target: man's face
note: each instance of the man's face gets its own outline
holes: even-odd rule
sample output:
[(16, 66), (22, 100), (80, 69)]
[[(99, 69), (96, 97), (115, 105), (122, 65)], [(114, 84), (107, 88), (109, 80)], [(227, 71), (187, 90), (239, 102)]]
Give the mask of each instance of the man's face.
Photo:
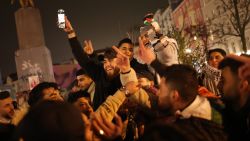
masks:
[(14, 110), (13, 101), (11, 97), (8, 97), (8, 98), (1, 100), (0, 101), (0, 117), (3, 118), (8, 119), (6, 120), (11, 120), (13, 118), (14, 114)]
[(78, 75), (76, 79), (77, 79), (77, 85), (80, 89), (84, 90), (88, 88), (93, 81), (91, 78), (86, 75)]
[(46, 100), (61, 101), (63, 101), (63, 99), (60, 94), (60, 91), (59, 90), (52, 87), (48, 88), (47, 88), (42, 91), (43, 95), (43, 98), (41, 99)]
[(208, 64), (213, 67), (218, 69), (219, 64), (223, 59), (224, 57), (221, 53), (217, 52), (212, 52), (209, 57)]
[(174, 111), (173, 106), (174, 103), (173, 102), (172, 96), (170, 95), (172, 95), (172, 91), (168, 84), (167, 85), (166, 80), (165, 78), (161, 78), (160, 87), (158, 93), (158, 106), (161, 111), (165, 113), (169, 113), (170, 112), (172, 113)]
[(121, 44), (121, 46), (119, 48), (120, 51), (124, 54), (129, 57), (130, 60), (134, 59), (133, 58), (133, 45), (128, 43), (125, 43)]
[(117, 67), (116, 58), (112, 59), (110, 59), (104, 58), (103, 66), (105, 71), (109, 78), (110, 76), (111, 78), (117, 75), (118, 73), (119, 75), (119, 69)]
[(81, 112), (88, 116), (89, 116), (90, 113), (94, 111), (93, 110), (89, 103), (88, 99), (83, 97), (80, 98), (75, 102), (72, 104), (77, 107), (80, 111)]
[(229, 67), (226, 67), (222, 69), (222, 73), (221, 82), (219, 83), (223, 83), (220, 85), (222, 85), (223, 97), (224, 100), (229, 102), (232, 101), (237, 100), (239, 97), (239, 82), (240, 80), (235, 76), (234, 76)]
[(149, 39), (147, 34), (146, 34), (142, 36), (141, 37), (142, 41), (144, 45), (149, 44)]

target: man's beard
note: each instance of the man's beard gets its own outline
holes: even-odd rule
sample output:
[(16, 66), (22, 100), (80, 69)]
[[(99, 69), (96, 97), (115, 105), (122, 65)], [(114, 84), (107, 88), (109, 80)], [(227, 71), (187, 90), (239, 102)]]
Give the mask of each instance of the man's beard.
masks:
[(115, 68), (113, 74), (111, 75), (107, 75), (107, 77), (110, 81), (111, 80), (120, 74), (120, 69), (119, 68)]
[(240, 100), (240, 92), (236, 89), (238, 88), (233, 87), (235, 88), (233, 88), (230, 90), (228, 91), (232, 94), (229, 94), (232, 96), (225, 96), (224, 92), (222, 95), (222, 98), (221, 98), (224, 103), (225, 103), (228, 108), (231, 107), (231, 109), (233, 105), (237, 105)]
[[(13, 118), (14, 114), (11, 113), (6, 113), (3, 117), (8, 120), (11, 120)], [(14, 111), (12, 112), (14, 113)]]
[(163, 107), (158, 105), (157, 111), (158, 110), (160, 115), (163, 116), (173, 116), (174, 114), (172, 111), (172, 110), (171, 106), (167, 107)]

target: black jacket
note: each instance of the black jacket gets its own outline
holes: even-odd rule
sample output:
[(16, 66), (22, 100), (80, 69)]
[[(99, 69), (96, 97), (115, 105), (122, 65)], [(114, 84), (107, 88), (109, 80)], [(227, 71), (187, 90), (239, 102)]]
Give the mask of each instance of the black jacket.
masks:
[(231, 110), (233, 109), (229, 106), (232, 104), (227, 104), (226, 102), (226, 107), (222, 112), (223, 124), (225, 128), (225, 131), (228, 133), (229, 137), (229, 141), (250, 141), (250, 98), (247, 103), (241, 110), (236, 112), (237, 111)]
[(95, 92), (93, 102), (93, 109), (96, 110), (105, 100), (109, 95), (112, 95), (122, 86), (119, 75), (115, 77), (111, 80), (109, 80), (103, 67), (103, 64), (88, 57), (88, 55), (84, 53), (83, 49), (82, 49), (81, 45), (77, 39), (77, 37), (69, 39), (69, 41), (72, 51), (73, 54), (76, 59), (81, 67), (85, 69), (88, 74), (93, 80), (95, 83)]
[(6, 124), (0, 123), (0, 140), (3, 141), (7, 141), (11, 140), (15, 127), (14, 125), (10, 124)]
[(211, 121), (204, 119), (195, 117), (191, 117), (187, 119), (180, 119), (176, 120), (174, 124), (179, 128), (184, 131), (187, 135), (191, 135), (194, 140), (199, 141), (227, 141), (227, 134), (226, 134), (221, 126)]
[[(179, 139), (179, 135), (182, 135), (186, 140), (191, 141), (227, 141), (227, 134), (226, 134), (221, 126), (217, 124), (212, 121), (196, 117), (192, 117), (185, 119), (173, 117), (172, 118), (168, 117), (162, 117), (155, 120), (153, 120), (157, 122), (154, 122), (148, 126), (145, 126), (145, 132), (144, 137), (145, 139), (148, 135), (150, 137), (150, 130), (156, 132), (162, 137), (172, 137), (172, 140), (177, 140)], [(162, 131), (162, 130), (165, 126), (168, 127), (173, 127), (176, 131), (180, 134), (178, 134), (169, 135), (167, 135), (172, 133), (170, 133)], [(154, 127), (153, 129), (151, 128)]]
[(145, 64), (140, 64), (137, 60), (133, 58), (130, 62), (131, 67), (135, 70), (136, 73), (144, 71), (146, 71), (150, 73), (150, 72), (147, 65)]

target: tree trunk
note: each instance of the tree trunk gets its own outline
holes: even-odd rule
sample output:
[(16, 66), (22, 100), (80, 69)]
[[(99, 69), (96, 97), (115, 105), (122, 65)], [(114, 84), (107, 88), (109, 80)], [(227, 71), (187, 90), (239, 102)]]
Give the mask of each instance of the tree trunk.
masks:
[(245, 32), (244, 29), (240, 37), (241, 39), (242, 44), (242, 48), (245, 54), (247, 52), (247, 48), (246, 41)]

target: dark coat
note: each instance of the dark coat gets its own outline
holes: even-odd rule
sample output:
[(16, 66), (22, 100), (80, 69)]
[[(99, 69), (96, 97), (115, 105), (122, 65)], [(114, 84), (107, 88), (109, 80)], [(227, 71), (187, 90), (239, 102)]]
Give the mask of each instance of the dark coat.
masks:
[(225, 131), (228, 133), (229, 137), (229, 141), (250, 141), (250, 100), (248, 100), (247, 104), (239, 111), (234, 111), (230, 106), (230, 104), (226, 104), (226, 108), (222, 111), (223, 124), (225, 128)]
[(11, 124), (6, 124), (0, 123), (0, 140), (3, 141), (7, 141), (11, 140), (13, 132), (14, 132), (15, 126)]
[(81, 67), (85, 69), (88, 75), (92, 78), (95, 83), (95, 92), (93, 102), (93, 109), (96, 110), (106, 99), (109, 95), (112, 95), (122, 86), (119, 75), (110, 80), (109, 80), (105, 71), (102, 63), (92, 59), (86, 54), (84, 52), (81, 46), (81, 45), (77, 39), (77, 37), (69, 39), (69, 41), (72, 51), (73, 54), (76, 59)]

